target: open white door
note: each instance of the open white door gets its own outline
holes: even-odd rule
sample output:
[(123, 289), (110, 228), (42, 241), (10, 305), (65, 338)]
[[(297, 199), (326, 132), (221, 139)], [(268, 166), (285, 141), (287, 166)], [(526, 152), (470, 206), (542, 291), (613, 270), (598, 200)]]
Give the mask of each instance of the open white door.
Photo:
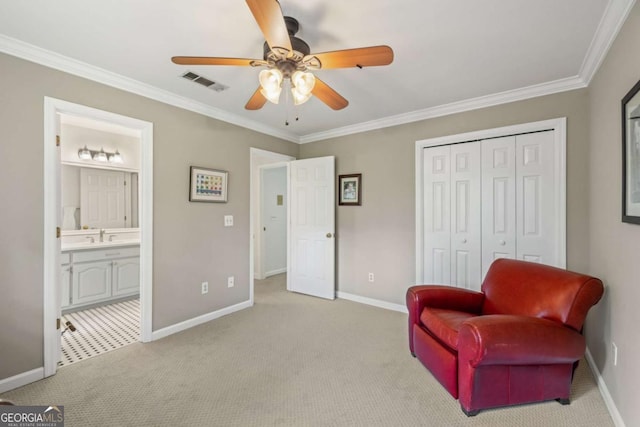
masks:
[(335, 299), (335, 180), (334, 171), (335, 160), (333, 156), (293, 161), (289, 163), (289, 242), (288, 247), (289, 269), (287, 277), (287, 290), (329, 299)]

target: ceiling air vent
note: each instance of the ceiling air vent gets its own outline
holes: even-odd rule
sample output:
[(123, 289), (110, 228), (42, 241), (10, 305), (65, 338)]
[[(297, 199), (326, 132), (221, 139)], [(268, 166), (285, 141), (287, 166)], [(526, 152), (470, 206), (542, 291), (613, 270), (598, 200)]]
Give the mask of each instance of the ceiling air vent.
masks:
[(182, 75), (182, 77), (189, 80), (199, 84), (215, 91), (220, 92), (230, 88), (227, 86), (204, 77), (190, 71), (188, 71)]

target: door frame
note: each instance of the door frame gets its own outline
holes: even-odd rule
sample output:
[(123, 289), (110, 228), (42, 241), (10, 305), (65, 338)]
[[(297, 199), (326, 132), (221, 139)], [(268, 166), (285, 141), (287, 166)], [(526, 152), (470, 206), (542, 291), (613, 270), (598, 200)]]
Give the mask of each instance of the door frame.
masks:
[[(256, 273), (256, 278), (261, 279), (268, 278), (265, 266), (266, 246), (266, 240), (264, 230), (264, 206), (262, 202), (264, 194), (264, 176), (263, 171), (271, 169), (283, 169), (286, 177), (284, 192), (287, 196), (285, 210), (285, 223), (288, 224), (288, 204), (289, 173), (288, 162), (277, 162), (259, 166), (259, 179), (260, 183), (259, 192), (259, 207), (256, 218), (258, 219), (256, 226), (258, 233), (259, 250), (257, 256), (258, 259), (256, 263), (259, 267), (258, 271)], [(288, 266), (288, 261), (285, 254), (285, 270)], [(285, 231), (285, 234), (288, 230), (288, 226)], [(271, 275), (278, 274), (280, 273), (274, 273)]]
[(558, 250), (561, 267), (566, 268), (566, 117), (470, 132), (420, 140), (415, 142), (415, 162), (416, 238), (416, 285), (424, 282), (423, 263), (424, 253), (424, 227), (423, 223), (424, 213), (424, 201), (423, 174), (424, 168), (422, 151), (426, 148), (443, 145), (473, 141), (548, 130), (554, 131), (555, 162), (554, 168), (559, 180), (559, 189), (556, 202), (556, 219), (559, 226), (558, 235)]
[[(261, 196), (260, 179), (260, 170), (261, 166), (275, 164), (280, 164), (285, 165), (289, 162), (296, 159), (295, 157), (252, 147), (250, 149), (250, 216), (249, 239), (250, 244), (249, 255), (249, 263), (250, 269), (249, 273), (250, 289), (249, 300), (251, 307), (254, 303), (255, 260), (255, 254), (256, 246), (260, 251), (261, 239), (260, 233), (256, 234), (255, 229), (259, 230), (260, 223), (256, 219), (256, 212), (260, 214), (260, 200)], [(287, 188), (289, 185), (289, 175), (287, 171)]]
[(61, 189), (55, 180), (46, 178), (60, 174), (61, 166), (56, 145), (58, 114), (65, 114), (83, 117), (131, 128), (140, 132), (139, 210), (140, 220), (140, 313), (141, 342), (148, 342), (152, 340), (152, 327), (153, 221), (153, 123), (46, 96), (44, 102), (44, 246), (44, 297), (43, 312), (44, 328), (44, 377), (56, 374), (60, 341), (60, 332), (56, 327), (56, 321), (60, 308), (55, 291), (60, 288), (59, 262), (60, 240), (56, 238), (55, 228), (61, 225), (60, 214), (56, 212), (56, 202), (61, 196)]

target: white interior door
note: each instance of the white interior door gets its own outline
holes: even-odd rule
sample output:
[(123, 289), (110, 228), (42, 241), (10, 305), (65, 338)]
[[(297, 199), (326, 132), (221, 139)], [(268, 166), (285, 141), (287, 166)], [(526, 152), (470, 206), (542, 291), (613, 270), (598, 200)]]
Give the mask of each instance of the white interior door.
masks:
[[(56, 302), (55, 309), (56, 319), (62, 319), (62, 302), (63, 294), (62, 287), (68, 285), (68, 273), (63, 273), (61, 266), (61, 235), (56, 240), (56, 248), (53, 255), (53, 262), (55, 263), (54, 290), (54, 297)], [(53, 168), (55, 185), (57, 189), (61, 189), (61, 147), (60, 145), (61, 123), (59, 114), (55, 114), (56, 152), (56, 160)], [(61, 325), (60, 329), (56, 330), (55, 347), (56, 354), (55, 359), (55, 365), (52, 365), (53, 371), (48, 373), (51, 375), (56, 372), (58, 362), (62, 359), (62, 331), (65, 325)], [(56, 225), (62, 231), (62, 199), (56, 190), (54, 200), (55, 207), (54, 220)], [(45, 169), (45, 177), (47, 172)], [(63, 281), (66, 277), (67, 281)]]
[(293, 161), (289, 163), (289, 243), (288, 247), (289, 267), (287, 278), (287, 290), (329, 299), (335, 299), (335, 157), (325, 157)]
[(425, 229), (424, 254), (424, 275), (425, 283), (436, 284), (451, 284), (451, 208), (450, 197), (451, 176), (450, 172), (451, 158), (451, 146), (442, 146), (424, 150), (424, 206), (425, 218), (424, 225)]
[(82, 227), (87, 226), (91, 228), (125, 228), (125, 173), (121, 172), (97, 169), (81, 168), (81, 210), (80, 214)]
[(451, 283), (459, 287), (476, 290), (480, 290), (482, 280), (481, 261), (481, 188), (480, 141), (451, 145)]
[(559, 256), (556, 243), (558, 232), (558, 226), (555, 216), (558, 200), (556, 183), (558, 179), (555, 175), (554, 167), (555, 163), (553, 142), (554, 136), (553, 132), (547, 131), (516, 136), (516, 164), (517, 206), (516, 211), (517, 233), (517, 240), (516, 257), (523, 260), (559, 266)]
[(482, 264), (483, 278), (494, 260), (500, 258), (516, 258), (516, 193), (515, 136), (505, 137), (482, 141), (482, 233)]

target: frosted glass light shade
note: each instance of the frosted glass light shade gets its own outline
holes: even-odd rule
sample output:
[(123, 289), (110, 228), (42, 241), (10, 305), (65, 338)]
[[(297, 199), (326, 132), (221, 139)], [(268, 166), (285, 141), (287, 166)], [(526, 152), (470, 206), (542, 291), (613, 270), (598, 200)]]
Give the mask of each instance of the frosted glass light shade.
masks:
[(315, 85), (315, 77), (312, 73), (299, 71), (295, 71), (291, 77), (291, 81), (293, 86), (297, 91), (301, 95), (307, 95), (311, 93)]
[(277, 69), (268, 69), (260, 72), (259, 76), (259, 80), (261, 87), (261, 92), (265, 98), (271, 102), (276, 104), (278, 103), (280, 94), (282, 89), (281, 85), (282, 85), (283, 76), (281, 72)]
[(110, 163), (122, 164), (123, 162), (122, 156), (121, 155), (117, 149), (115, 153), (108, 156), (108, 159)]
[(308, 101), (311, 97), (311, 93), (303, 94), (298, 91), (297, 87), (293, 87), (291, 90), (294, 103), (294, 105), (299, 105), (304, 103)]
[(90, 160), (92, 157), (90, 150), (89, 151), (86, 145), (84, 147), (78, 151), (78, 157), (82, 160)]
[(93, 160), (101, 162), (107, 162), (107, 156), (103, 149), (101, 147), (101, 150), (94, 155)]

